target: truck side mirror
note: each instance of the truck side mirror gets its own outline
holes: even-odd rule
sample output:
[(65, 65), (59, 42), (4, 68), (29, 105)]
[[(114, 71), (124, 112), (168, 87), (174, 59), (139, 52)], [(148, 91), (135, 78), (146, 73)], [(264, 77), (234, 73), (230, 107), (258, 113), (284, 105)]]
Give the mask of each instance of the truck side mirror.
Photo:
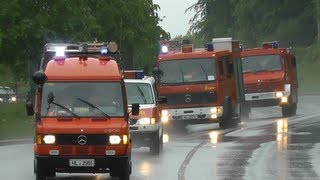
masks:
[(43, 85), (47, 79), (47, 77), (43, 71), (38, 71), (34, 73), (33, 76), (33, 80), (35, 84), (39, 85)]
[(31, 101), (27, 101), (26, 104), (27, 115), (30, 116), (34, 115), (33, 103), (32, 105)]
[(136, 103), (134, 104), (132, 104), (132, 115), (135, 116), (139, 115), (140, 105)]
[(167, 97), (163, 96), (159, 96), (158, 103), (163, 104), (167, 103)]
[(160, 79), (162, 77), (163, 73), (161, 69), (159, 67), (155, 66), (153, 69), (153, 75), (157, 78), (155, 79)]

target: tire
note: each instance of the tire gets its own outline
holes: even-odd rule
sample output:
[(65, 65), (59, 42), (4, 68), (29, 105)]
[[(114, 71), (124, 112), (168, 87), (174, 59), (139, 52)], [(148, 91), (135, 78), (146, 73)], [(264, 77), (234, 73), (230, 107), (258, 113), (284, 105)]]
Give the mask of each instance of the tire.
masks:
[(161, 151), (161, 150), (163, 147), (162, 134), (159, 138), (159, 129), (154, 135), (154, 137), (156, 137), (154, 142), (151, 144), (150, 149), (150, 153), (154, 155), (159, 155)]
[(283, 117), (288, 117), (295, 116), (296, 114), (297, 108), (297, 104), (295, 103), (290, 106), (283, 106), (282, 109), (282, 113)]
[(131, 165), (131, 160), (127, 159), (127, 161), (126, 159), (122, 166), (123, 170), (120, 175), (119, 178), (121, 180), (128, 180), (130, 179), (130, 175), (132, 170), (130, 169), (132, 168)]
[(242, 109), (241, 115), (241, 119), (244, 120), (248, 120), (249, 119), (249, 115), (251, 111), (251, 110), (250, 106), (246, 105), (244, 105)]
[(131, 159), (129, 158), (125, 160), (118, 166), (120, 167), (115, 167), (111, 169), (110, 173), (109, 173), (112, 178), (115, 177), (119, 177), (120, 180), (129, 180), (130, 178), (130, 177), (132, 170), (132, 166)]
[(223, 129), (226, 128), (231, 127), (233, 123), (232, 120), (232, 105), (231, 101), (229, 97), (225, 97), (224, 99), (223, 108), (223, 114), (220, 122), (219, 123), (219, 127)]
[(55, 171), (52, 169), (45, 166), (41, 166), (37, 160), (34, 160), (34, 171), (36, 176), (36, 180), (45, 180), (47, 176), (48, 177), (55, 177)]

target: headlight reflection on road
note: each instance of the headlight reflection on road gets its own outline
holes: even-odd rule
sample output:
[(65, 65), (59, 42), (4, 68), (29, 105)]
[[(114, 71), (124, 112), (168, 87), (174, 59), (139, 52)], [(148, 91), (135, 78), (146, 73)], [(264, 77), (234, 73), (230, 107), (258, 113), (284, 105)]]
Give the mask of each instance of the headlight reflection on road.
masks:
[(163, 134), (163, 143), (168, 143), (169, 141), (169, 135), (167, 134)]
[(210, 141), (212, 144), (217, 144), (219, 139), (219, 132), (217, 131), (212, 131), (209, 133)]
[(288, 138), (287, 134), (288, 130), (288, 120), (286, 117), (285, 119), (281, 119), (277, 120), (277, 144), (278, 150), (282, 150), (287, 149), (287, 145), (288, 141), (287, 143)]
[(143, 162), (142, 163), (140, 167), (140, 172), (143, 176), (147, 176), (151, 174), (151, 166), (149, 162), (145, 161)]

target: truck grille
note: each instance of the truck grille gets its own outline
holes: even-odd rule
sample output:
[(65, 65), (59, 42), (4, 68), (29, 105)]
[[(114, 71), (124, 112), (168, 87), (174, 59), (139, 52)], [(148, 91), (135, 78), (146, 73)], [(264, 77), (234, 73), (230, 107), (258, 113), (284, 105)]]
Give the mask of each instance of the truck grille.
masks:
[(167, 104), (170, 105), (177, 105), (196, 104), (205, 104), (217, 102), (217, 96), (216, 92), (203, 92), (199, 93), (191, 93), (173, 94), (169, 94), (165, 95), (167, 98)]
[(106, 146), (63, 146), (59, 149), (61, 150), (60, 154), (63, 155), (74, 155), (72, 154), (81, 155), (105, 155), (106, 148), (104, 147)]
[(245, 92), (248, 93), (253, 93), (268, 92), (272, 92), (278, 90), (283, 90), (284, 86), (284, 83), (281, 81), (276, 81), (272, 82), (259, 82), (255, 83), (245, 84)]
[[(56, 145), (108, 145), (109, 143), (109, 139), (108, 135), (104, 134), (58, 134), (60, 135), (56, 135)], [(79, 139), (81, 135), (82, 138), (84, 136), (86, 142), (83, 144), (79, 143)]]

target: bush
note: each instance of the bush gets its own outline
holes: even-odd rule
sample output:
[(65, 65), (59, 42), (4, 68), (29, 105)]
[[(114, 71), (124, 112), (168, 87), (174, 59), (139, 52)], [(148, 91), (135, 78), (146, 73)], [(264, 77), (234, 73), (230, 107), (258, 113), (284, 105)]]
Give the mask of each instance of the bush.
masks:
[(298, 66), (297, 67), (298, 74), (299, 90), (302, 93), (309, 93), (320, 92), (320, 83), (318, 83), (318, 78), (320, 75), (320, 59), (319, 61), (320, 53), (320, 43), (316, 43), (308, 47), (297, 48), (292, 51), (296, 55), (297, 61)]

